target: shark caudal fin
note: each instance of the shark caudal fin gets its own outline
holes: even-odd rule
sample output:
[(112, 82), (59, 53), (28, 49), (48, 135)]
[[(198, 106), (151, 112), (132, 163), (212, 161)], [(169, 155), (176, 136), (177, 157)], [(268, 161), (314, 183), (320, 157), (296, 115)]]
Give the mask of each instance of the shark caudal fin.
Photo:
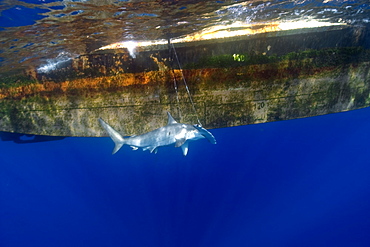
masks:
[(113, 141), (114, 141), (115, 145), (114, 149), (113, 150), (112, 154), (114, 154), (125, 144), (125, 140), (124, 139), (120, 134), (104, 121), (100, 118), (99, 117), (99, 121), (102, 126), (107, 132)]

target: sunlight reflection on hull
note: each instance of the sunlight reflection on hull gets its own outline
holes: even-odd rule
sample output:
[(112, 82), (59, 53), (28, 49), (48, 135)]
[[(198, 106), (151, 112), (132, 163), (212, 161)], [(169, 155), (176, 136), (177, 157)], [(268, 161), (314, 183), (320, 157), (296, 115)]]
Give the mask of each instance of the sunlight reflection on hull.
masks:
[[(324, 22), (313, 20), (298, 20), (300, 21), (275, 23), (259, 24), (246, 24), (239, 21), (229, 25), (222, 25), (214, 26), (192, 34), (177, 38), (171, 39), (171, 43), (179, 43), (192, 42), (204, 40), (219, 39), (226, 38), (263, 33), (281, 31), (309, 28), (314, 28), (336, 26), (344, 26), (344, 23), (336, 23)], [(118, 49), (123, 48), (127, 48), (131, 56), (135, 57), (134, 51), (136, 47), (144, 47), (160, 45), (165, 45), (169, 41), (162, 39), (158, 40), (119, 42), (104, 46), (96, 50)]]

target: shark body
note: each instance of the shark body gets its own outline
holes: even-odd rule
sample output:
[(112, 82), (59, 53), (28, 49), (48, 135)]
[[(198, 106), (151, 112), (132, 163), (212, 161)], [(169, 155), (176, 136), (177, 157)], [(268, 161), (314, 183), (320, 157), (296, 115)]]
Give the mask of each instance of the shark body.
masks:
[(159, 147), (174, 145), (176, 147), (181, 147), (183, 152), (184, 156), (186, 156), (188, 152), (188, 142), (200, 139), (205, 138), (213, 144), (216, 144), (216, 141), (213, 135), (208, 131), (199, 125), (192, 125), (180, 123), (174, 120), (174, 119), (168, 111), (168, 121), (167, 125), (146, 133), (139, 135), (125, 138), (115, 130), (103, 120), (99, 117), (99, 121), (102, 126), (107, 132), (115, 144), (112, 154), (115, 154), (123, 145), (127, 145), (131, 146), (135, 150), (141, 147), (144, 151), (148, 150), (152, 153), (156, 153)]

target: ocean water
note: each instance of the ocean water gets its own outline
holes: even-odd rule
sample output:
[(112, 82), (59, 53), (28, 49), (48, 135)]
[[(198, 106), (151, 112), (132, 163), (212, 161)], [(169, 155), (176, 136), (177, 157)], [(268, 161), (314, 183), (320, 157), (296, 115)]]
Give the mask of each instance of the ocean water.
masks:
[[(114, 144), (109, 138), (85, 138), (71, 137), (56, 141), (20, 144), (9, 141), (0, 141), (0, 247), (93, 246), (154, 247), (196, 247), (263, 246), (270, 247), (347, 246), (370, 247), (370, 107), (359, 110), (301, 119), (211, 130), (218, 143), (214, 146), (203, 139), (190, 143), (188, 156), (184, 157), (180, 149), (172, 147), (161, 148), (156, 155), (123, 147), (116, 155), (111, 155)], [(369, 5), (368, 1), (168, 1), (44, 1), (31, 0), (27, 1), (0, 1), (0, 73), (42, 66), (56, 58), (67, 59), (111, 43), (125, 40), (165, 38), (167, 33), (182, 35), (205, 29), (217, 24), (229, 24), (236, 21), (248, 24), (309, 20), (365, 26), (369, 23)]]
[(222, 1), (208, 0), (159, 0), (155, 1), (125, 0), (30, 0), (17, 1), (3, 0), (0, 4), (0, 72), (18, 69), (33, 67), (39, 70), (54, 66), (82, 54), (86, 54), (104, 46), (123, 41), (153, 41), (171, 38), (176, 39), (183, 36), (222, 26), (227, 30), (237, 30), (237, 26), (244, 25), (251, 25), (255, 27), (278, 23), (288, 25), (295, 23), (302, 27), (309, 23), (314, 26), (320, 23), (341, 24), (357, 26), (368, 26), (370, 22), (370, 10), (369, 1), (363, 0), (354, 1), (340, 0), (302, 0), (296, 1), (274, 0), (269, 1), (249, 0), (226, 0)]
[(369, 246), (370, 212), (370, 144), (370, 107), (360, 110), (295, 120), (212, 130), (218, 142), (215, 146), (202, 139), (191, 143), (188, 157), (183, 157), (180, 148), (161, 148), (156, 155), (123, 147), (116, 155), (110, 155), (114, 144), (109, 138), (69, 138), (59, 141), (28, 144), (17, 144), (10, 142), (0, 142), (0, 203), (0, 246), (218, 246)]

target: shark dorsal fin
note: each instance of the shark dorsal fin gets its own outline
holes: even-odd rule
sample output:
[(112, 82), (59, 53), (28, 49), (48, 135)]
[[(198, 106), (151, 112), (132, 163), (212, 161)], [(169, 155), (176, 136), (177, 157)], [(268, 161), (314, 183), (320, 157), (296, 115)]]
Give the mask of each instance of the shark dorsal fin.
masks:
[(174, 119), (168, 111), (167, 113), (168, 117), (168, 121), (167, 125), (175, 124), (178, 122), (175, 120)]

